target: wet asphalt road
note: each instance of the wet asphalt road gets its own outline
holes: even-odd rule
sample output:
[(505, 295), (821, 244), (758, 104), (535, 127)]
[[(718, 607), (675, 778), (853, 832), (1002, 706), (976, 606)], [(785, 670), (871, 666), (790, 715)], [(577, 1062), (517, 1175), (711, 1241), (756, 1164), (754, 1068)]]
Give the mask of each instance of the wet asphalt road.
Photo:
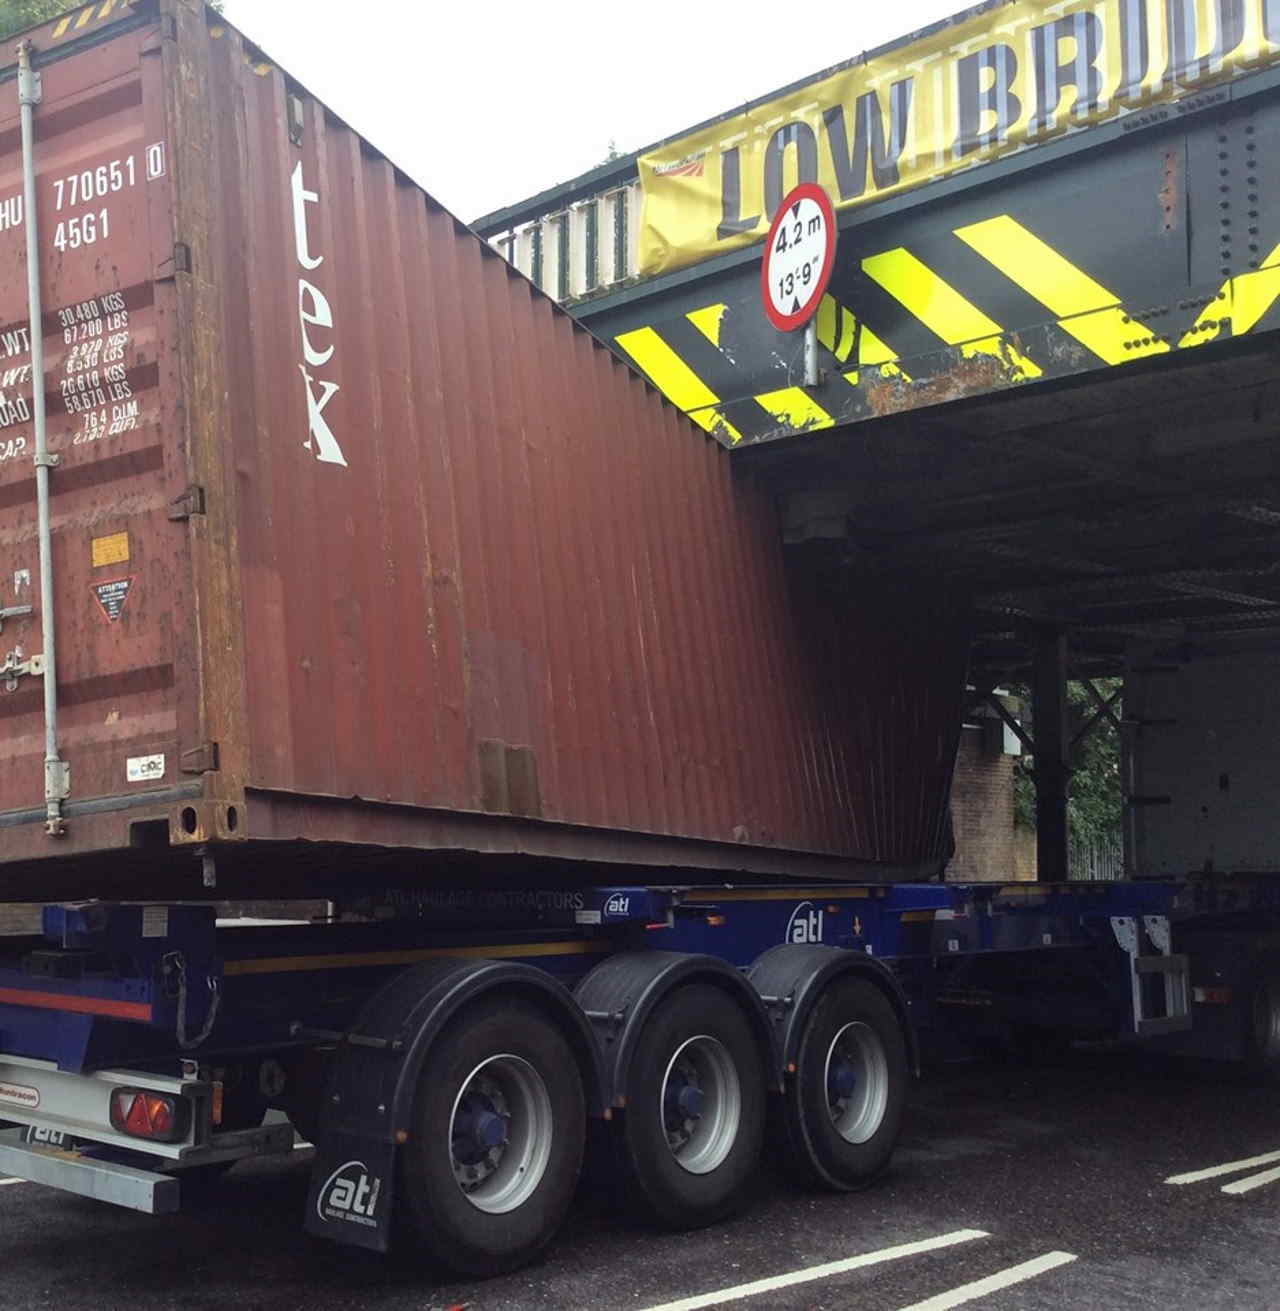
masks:
[[(217, 1308), (410, 1309), (647, 1311), (674, 1301), (866, 1255), (871, 1263), (714, 1304), (772, 1311), (851, 1307), (890, 1311), (963, 1305), (1001, 1311), (1017, 1308), (1280, 1308), (1280, 1178), (1248, 1187), (1280, 1164), (1280, 1091), (1215, 1070), (1114, 1053), (1075, 1053), (1055, 1068), (964, 1068), (934, 1074), (916, 1088), (902, 1148), (892, 1174), (868, 1193), (850, 1197), (814, 1196), (764, 1174), (752, 1210), (740, 1220), (693, 1235), (654, 1234), (607, 1215), (599, 1197), (585, 1194), (545, 1263), (514, 1276), (466, 1285), (310, 1240), (299, 1231), (309, 1155), (239, 1167), (203, 1208), (163, 1220), (134, 1215), (27, 1184), (0, 1186), (0, 1268), (6, 1309)], [(1180, 1186), (1166, 1178), (1272, 1153), (1278, 1158)], [(1030, 1277), (960, 1303), (955, 1289), (1010, 1271)], [(886, 1249), (932, 1240), (948, 1243), (879, 1260)], [(1243, 1181), (1248, 1191), (1222, 1192)]]

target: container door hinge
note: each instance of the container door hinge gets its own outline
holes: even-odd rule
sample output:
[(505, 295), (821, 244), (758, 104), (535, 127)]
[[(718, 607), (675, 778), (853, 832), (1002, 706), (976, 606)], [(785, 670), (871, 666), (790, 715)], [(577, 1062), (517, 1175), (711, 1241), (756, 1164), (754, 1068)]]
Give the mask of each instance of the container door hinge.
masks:
[(162, 282), (172, 281), (178, 274), (183, 273), (189, 274), (192, 270), (192, 258), (190, 245), (182, 242), (178, 242), (174, 244), (172, 256), (163, 260), (157, 269), (156, 280)]
[(42, 654), (33, 655), (28, 658), (24, 658), (20, 649), (16, 649), (6, 654), (0, 666), (0, 677), (4, 682), (5, 691), (12, 693), (18, 690), (20, 679), (25, 676), (42, 677), (45, 671), (45, 660)]
[(206, 498), (205, 489), (197, 484), (187, 488), (185, 492), (171, 503), (168, 513), (168, 520), (178, 522), (188, 520), (194, 515), (206, 515)]
[(180, 771), (187, 774), (201, 774), (219, 771), (219, 745), (215, 742), (206, 742), (200, 746), (182, 753), (180, 759)]

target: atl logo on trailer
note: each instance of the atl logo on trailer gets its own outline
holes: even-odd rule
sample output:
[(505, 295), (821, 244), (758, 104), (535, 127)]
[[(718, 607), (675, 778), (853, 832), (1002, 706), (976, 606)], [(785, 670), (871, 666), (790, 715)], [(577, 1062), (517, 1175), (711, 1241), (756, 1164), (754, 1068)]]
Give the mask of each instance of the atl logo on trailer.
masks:
[(823, 941), (824, 912), (820, 909), (816, 909), (811, 902), (806, 901), (797, 905), (790, 916), (785, 935), (785, 942), (796, 944), (817, 944)]
[[(303, 444), (306, 449), (314, 450), (317, 461), (347, 466), (347, 462), (325, 416), (325, 409), (341, 388), (337, 383), (316, 378), (311, 371), (323, 368), (331, 362), (335, 352), (334, 344), (321, 339), (323, 333), (332, 332), (334, 325), (332, 309), (326, 295), (305, 277), (300, 276), (298, 282), (298, 310), (304, 361), (299, 367), (305, 382), (308, 412), (309, 436)], [(306, 190), (302, 165), (299, 161), (292, 174), (292, 192), (296, 258), (304, 272), (312, 273), (324, 263), (324, 255), (311, 255), (307, 220), (307, 204), (319, 204), (319, 193)]]
[(319, 1191), (316, 1206), (320, 1219), (331, 1221), (340, 1220), (370, 1227), (376, 1226), (375, 1213), (382, 1180), (371, 1176), (364, 1162), (352, 1159), (333, 1171)]

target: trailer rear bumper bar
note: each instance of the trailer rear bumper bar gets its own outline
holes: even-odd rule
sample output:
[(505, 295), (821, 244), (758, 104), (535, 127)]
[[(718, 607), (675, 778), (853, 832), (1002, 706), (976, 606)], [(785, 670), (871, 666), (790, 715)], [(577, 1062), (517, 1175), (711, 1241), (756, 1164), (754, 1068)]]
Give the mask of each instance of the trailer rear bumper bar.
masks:
[(25, 1143), (22, 1129), (0, 1130), (0, 1172), (60, 1190), (149, 1214), (175, 1213), (179, 1208), (181, 1184), (177, 1177), (92, 1157), (78, 1151)]

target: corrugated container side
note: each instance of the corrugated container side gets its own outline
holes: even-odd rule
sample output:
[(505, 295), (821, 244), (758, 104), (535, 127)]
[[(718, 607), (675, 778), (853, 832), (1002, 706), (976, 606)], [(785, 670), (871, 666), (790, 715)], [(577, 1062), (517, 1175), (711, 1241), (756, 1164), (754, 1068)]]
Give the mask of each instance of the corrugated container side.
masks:
[[(968, 636), (953, 609), (879, 592), (841, 594), (799, 559), (788, 577), (772, 495), (528, 282), (230, 27), (189, 0), (161, 0), (159, 21), (47, 66), (53, 97), (39, 112), (45, 128), (97, 62), (113, 57), (142, 90), (112, 140), (166, 142), (173, 190), (153, 189), (148, 262), (125, 269), (137, 242), (111, 242), (109, 259), (66, 261), (93, 296), (117, 289), (164, 307), (158, 405), (143, 437), (105, 444), (93, 469), (144, 442), (148, 460), (109, 494), (120, 528), (175, 562), (134, 590), (95, 646), (71, 617), (64, 637), (75, 683), (116, 661), (166, 665), (156, 717), (122, 699), (94, 702), (90, 719), (109, 722), (94, 774), (87, 724), (66, 728), (77, 802), (107, 798), (115, 808), (97, 818), (77, 813), (59, 846), (28, 821), (3, 831), (13, 885), (58, 853), (109, 852), (167, 836), (169, 845), (107, 863), (143, 884), (187, 887), (202, 850), (262, 896), (324, 870), (389, 877), (423, 878), (459, 870), (456, 853), (527, 861), (590, 860), (776, 875), (894, 875), (928, 868), (940, 854)], [(23, 775), (5, 808), (38, 803), (38, 757), (14, 744), (39, 738), (39, 710), (0, 698), (0, 737)], [(72, 616), (89, 585), (70, 564), (107, 513), (96, 504), (82, 544), (70, 534), (68, 469), (57, 472), (59, 601)], [(18, 488), (0, 531), (29, 543), (29, 465), (4, 486)], [(164, 775), (129, 792), (119, 783), (129, 756), (165, 756)], [(86, 118), (84, 150), (95, 160), (107, 149), (100, 118)], [(169, 505), (196, 486), (204, 511), (171, 521)], [(68, 300), (61, 264), (50, 262), (50, 306)], [(387, 853), (416, 848), (454, 854), (433, 859)], [(0, 254), (16, 275), (22, 263), (6, 244)], [(143, 661), (145, 642), (169, 643)]]

